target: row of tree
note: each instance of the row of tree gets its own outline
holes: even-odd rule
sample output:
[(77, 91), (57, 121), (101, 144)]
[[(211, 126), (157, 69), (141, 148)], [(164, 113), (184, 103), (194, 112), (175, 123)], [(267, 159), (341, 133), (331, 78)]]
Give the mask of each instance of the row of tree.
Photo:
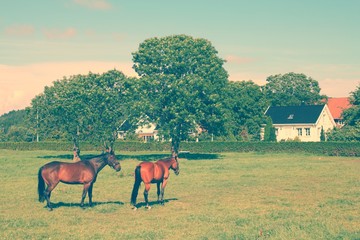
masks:
[[(175, 151), (179, 150), (181, 141), (189, 139), (191, 133), (197, 134), (201, 128), (201, 137), (212, 136), (225, 139), (249, 141), (260, 139), (260, 128), (266, 121), (263, 114), (268, 105), (285, 105), (318, 104), (326, 97), (320, 95), (320, 88), (317, 81), (303, 74), (291, 73), (268, 76), (266, 85), (261, 87), (251, 81), (232, 82), (228, 80), (228, 74), (223, 66), (225, 61), (219, 57), (216, 50), (208, 40), (184, 35), (176, 35), (160, 38), (146, 39), (133, 54), (134, 69), (138, 74), (139, 78), (131, 78), (116, 70), (111, 70), (103, 74), (75, 75), (58, 80), (51, 86), (45, 87), (44, 92), (34, 98), (30, 106), (26, 110), (26, 120), (27, 138), (32, 140), (45, 139), (71, 139), (75, 147), (79, 147), (79, 141), (90, 141), (108, 145), (113, 143), (119, 130), (125, 126), (130, 126), (129, 132), (141, 124), (155, 123), (161, 136), (172, 141), (172, 145)], [(356, 125), (359, 121), (359, 109), (345, 116), (356, 115), (348, 125)], [(359, 89), (353, 93), (355, 107), (359, 105)]]

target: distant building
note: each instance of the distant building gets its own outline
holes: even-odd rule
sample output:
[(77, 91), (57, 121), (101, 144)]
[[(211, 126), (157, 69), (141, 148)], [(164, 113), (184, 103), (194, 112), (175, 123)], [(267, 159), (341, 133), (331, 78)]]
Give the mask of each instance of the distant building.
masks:
[(156, 124), (154, 124), (150, 123), (150, 124), (143, 126), (138, 127), (135, 131), (135, 132), (138, 136), (138, 137), (143, 139), (145, 141), (143, 142), (155, 141), (153, 140), (157, 141), (159, 140), (158, 131), (156, 128)]
[(345, 124), (343, 124), (343, 119), (342, 115), (343, 111), (351, 107), (351, 105), (349, 101), (349, 98), (343, 97), (341, 98), (330, 98), (327, 100), (327, 104), (330, 111), (333, 117), (337, 127), (341, 127)]
[(303, 105), (301, 106), (271, 106), (266, 110), (265, 115), (271, 118), (274, 126), (277, 140), (278, 141), (294, 140), (297, 139), (301, 141), (308, 142), (316, 142), (320, 141), (321, 132), (322, 128), (325, 132), (334, 128), (336, 125), (331, 113), (327, 105)]

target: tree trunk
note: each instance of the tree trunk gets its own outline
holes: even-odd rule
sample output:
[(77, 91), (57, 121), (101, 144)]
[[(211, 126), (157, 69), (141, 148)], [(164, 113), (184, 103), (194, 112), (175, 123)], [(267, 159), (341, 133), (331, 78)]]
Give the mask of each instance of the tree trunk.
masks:
[(177, 155), (178, 155), (180, 147), (180, 139), (178, 137), (174, 136), (173, 138), (172, 136), (171, 144), (172, 152), (176, 154)]
[(73, 162), (76, 162), (81, 161), (80, 156), (80, 150), (79, 145), (76, 138), (73, 138), (74, 147), (73, 148)]

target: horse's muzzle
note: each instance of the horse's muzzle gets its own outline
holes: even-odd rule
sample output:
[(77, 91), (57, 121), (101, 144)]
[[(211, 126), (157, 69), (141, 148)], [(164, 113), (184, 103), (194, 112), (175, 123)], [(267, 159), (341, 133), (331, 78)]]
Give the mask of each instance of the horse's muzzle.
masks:
[(113, 169), (117, 171), (115, 172), (119, 172), (121, 169), (121, 165), (120, 164), (116, 164), (111, 167), (115, 168)]
[(180, 170), (178, 169), (173, 172), (177, 175), (179, 175)]

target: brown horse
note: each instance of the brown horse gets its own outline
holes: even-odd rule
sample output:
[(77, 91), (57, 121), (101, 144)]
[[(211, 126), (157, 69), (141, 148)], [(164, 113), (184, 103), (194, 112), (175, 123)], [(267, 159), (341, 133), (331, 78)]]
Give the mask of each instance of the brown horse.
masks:
[[(174, 171), (177, 176), (180, 172), (179, 167), (178, 159), (177, 155), (173, 153), (171, 157), (164, 159), (156, 161), (155, 163), (151, 162), (143, 162), (138, 165), (135, 170), (135, 179), (134, 186), (132, 192), (131, 199), (131, 203), (136, 211), (136, 200), (141, 182), (144, 182), (145, 185), (144, 196), (146, 208), (150, 209), (148, 201), (148, 191), (149, 193), (151, 183), (157, 183), (157, 190), (158, 202), (163, 205), (164, 203), (164, 191), (170, 174), (169, 169), (175, 170)], [(159, 188), (161, 183), (161, 189)]]
[(89, 199), (89, 206), (92, 206), (92, 194), (93, 184), (95, 183), (97, 175), (106, 165), (108, 165), (117, 171), (121, 170), (120, 162), (116, 158), (113, 150), (109, 149), (106, 153), (94, 158), (73, 163), (54, 161), (46, 164), (39, 169), (38, 174), (38, 187), (39, 201), (42, 202), (47, 201), (47, 206), (49, 210), (52, 210), (51, 202), (50, 200), (51, 192), (57, 185), (60, 182), (68, 184), (84, 184), (80, 207), (84, 207), (84, 202), (87, 192)]

